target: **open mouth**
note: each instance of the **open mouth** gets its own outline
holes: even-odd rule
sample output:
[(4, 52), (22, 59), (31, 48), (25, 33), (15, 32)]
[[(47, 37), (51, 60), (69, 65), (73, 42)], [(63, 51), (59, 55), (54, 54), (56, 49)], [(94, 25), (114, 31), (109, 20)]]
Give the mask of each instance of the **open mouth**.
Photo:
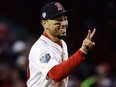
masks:
[(66, 35), (66, 29), (59, 29), (60, 34), (65, 35)]

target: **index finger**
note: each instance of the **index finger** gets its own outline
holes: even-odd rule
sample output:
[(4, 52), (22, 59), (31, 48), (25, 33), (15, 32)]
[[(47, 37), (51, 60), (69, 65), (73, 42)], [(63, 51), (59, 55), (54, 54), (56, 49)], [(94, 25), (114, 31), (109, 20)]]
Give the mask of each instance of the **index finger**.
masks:
[(90, 39), (91, 41), (94, 36), (96, 32), (96, 31), (95, 27), (90, 36)]
[(88, 33), (86, 38), (89, 39), (91, 34), (91, 30), (88, 30)]

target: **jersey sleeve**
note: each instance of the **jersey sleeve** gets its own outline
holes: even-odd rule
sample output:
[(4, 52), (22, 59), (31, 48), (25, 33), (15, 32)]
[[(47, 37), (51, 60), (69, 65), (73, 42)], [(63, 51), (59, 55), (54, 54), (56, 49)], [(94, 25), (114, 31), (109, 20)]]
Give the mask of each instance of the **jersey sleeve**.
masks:
[(41, 72), (46, 75), (47, 75), (47, 74), (51, 68), (52, 68), (59, 63), (57, 61), (53, 55), (54, 54), (49, 51), (43, 51), (40, 55), (39, 60), (41, 67)]
[[(29, 72), (28, 70), (29, 74), (29, 78), (27, 84), (31, 85), (36, 82), (37, 80), (39, 85), (41, 86), (38, 87), (46, 87), (41, 85), (45, 84), (48, 83), (52, 81), (47, 75), (48, 73), (51, 69), (52, 68), (56, 65), (58, 64), (57, 60), (55, 59), (54, 54), (50, 49), (49, 50), (45, 44), (44, 46), (41, 44), (35, 43), (30, 50), (29, 55)], [(44, 83), (39, 84), (39, 82), (43, 82)], [(34, 81), (34, 82), (32, 81), (33, 79)], [(29, 86), (31, 87), (33, 86)]]

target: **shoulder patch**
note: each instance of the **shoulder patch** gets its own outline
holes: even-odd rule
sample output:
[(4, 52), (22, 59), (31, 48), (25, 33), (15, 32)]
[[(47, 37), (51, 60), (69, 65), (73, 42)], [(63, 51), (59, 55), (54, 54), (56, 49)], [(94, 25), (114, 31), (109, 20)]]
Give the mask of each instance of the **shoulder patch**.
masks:
[(51, 57), (50, 54), (46, 53), (47, 54), (42, 55), (40, 59), (40, 62), (43, 63), (48, 63), (48, 61), (49, 61)]

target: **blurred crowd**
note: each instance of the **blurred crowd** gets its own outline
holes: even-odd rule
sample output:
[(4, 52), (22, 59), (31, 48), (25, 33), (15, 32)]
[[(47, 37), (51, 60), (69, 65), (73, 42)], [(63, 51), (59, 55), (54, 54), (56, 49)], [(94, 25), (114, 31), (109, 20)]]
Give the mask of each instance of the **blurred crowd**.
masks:
[[(11, 26), (11, 24), (7, 21), (5, 20), (3, 21), (4, 20), (0, 21), (0, 87), (26, 87), (26, 81), (27, 69), (28, 61), (27, 56), (28, 58), (28, 52), (30, 48), (33, 43), (34, 39), (30, 39), (26, 40), (24, 39), (25, 37), (26, 36), (22, 33), (19, 34), (18, 30), (17, 32), (17, 27), (15, 27), (16, 31), (14, 29), (13, 31), (13, 26)], [(28, 36), (28, 31), (26, 35)]]
[(78, 71), (74, 72), (71, 76), (71, 78), (70, 78), (68, 87), (116, 87), (116, 76), (115, 76), (110, 72), (112, 72), (112, 68), (111, 68), (110, 64), (106, 63), (107, 62), (102, 62), (102, 63), (96, 66), (97, 67), (92, 67), (88, 64), (83, 64), (79, 67), (79, 71), (77, 68)]
[[(115, 21), (116, 13), (116, 3), (112, 0), (107, 0), (103, 1), (99, 0), (78, 0), (74, 2), (73, 2), (69, 0), (70, 4), (66, 1), (59, 0), (57, 1), (62, 1), (67, 8), (69, 4), (75, 11), (76, 11), (71, 18), (69, 18), (69, 28), (68, 33), (69, 37), (66, 41), (69, 48), (69, 56), (71, 56), (80, 46), (82, 41), (85, 37), (88, 29), (93, 29), (95, 26), (97, 30), (97, 33), (94, 39), (96, 43), (96, 45), (92, 52), (87, 55), (86, 59), (70, 76), (68, 87), (116, 87), (116, 70), (115, 72), (116, 64), (116, 54), (115, 56), (116, 50), (116, 19)], [(26, 27), (16, 23), (12, 22), (12, 20), (7, 20), (9, 19), (5, 18), (0, 14), (0, 87), (26, 87), (26, 80), (28, 61), (28, 54), (30, 49), (34, 42), (38, 39), (39, 35), (42, 31), (41, 27), (37, 21), (36, 24), (38, 23), (38, 27), (34, 25), (36, 23), (31, 23), (31, 19), (29, 22), (29, 18), (26, 22)], [(20, 10), (23, 11), (23, 10), (32, 12), (31, 16), (33, 12), (32, 10), (38, 10), (36, 6), (32, 8), (31, 7), (27, 10), (23, 9)], [(26, 2), (24, 3), (23, 3), (22, 7), (26, 5), (27, 0), (24, 0)], [(17, 2), (21, 4), (24, 1), (22, 0)], [(23, 21), (21, 20), (24, 24), (24, 17), (23, 19), (22, 17)], [(31, 28), (39, 29), (35, 30)], [(33, 34), (33, 30), (35, 34), (34, 36)], [(31, 1), (29, 0), (29, 1), (31, 5)], [(14, 13), (11, 14), (14, 16)], [(36, 2), (36, 0), (32, 2)], [(35, 31), (39, 31), (38, 33)], [(39, 1), (41, 1), (43, 4), (42, 0)], [(13, 3), (17, 4), (16, 2)], [(35, 20), (39, 21), (38, 19)], [(32, 19), (36, 17), (31, 18)]]

